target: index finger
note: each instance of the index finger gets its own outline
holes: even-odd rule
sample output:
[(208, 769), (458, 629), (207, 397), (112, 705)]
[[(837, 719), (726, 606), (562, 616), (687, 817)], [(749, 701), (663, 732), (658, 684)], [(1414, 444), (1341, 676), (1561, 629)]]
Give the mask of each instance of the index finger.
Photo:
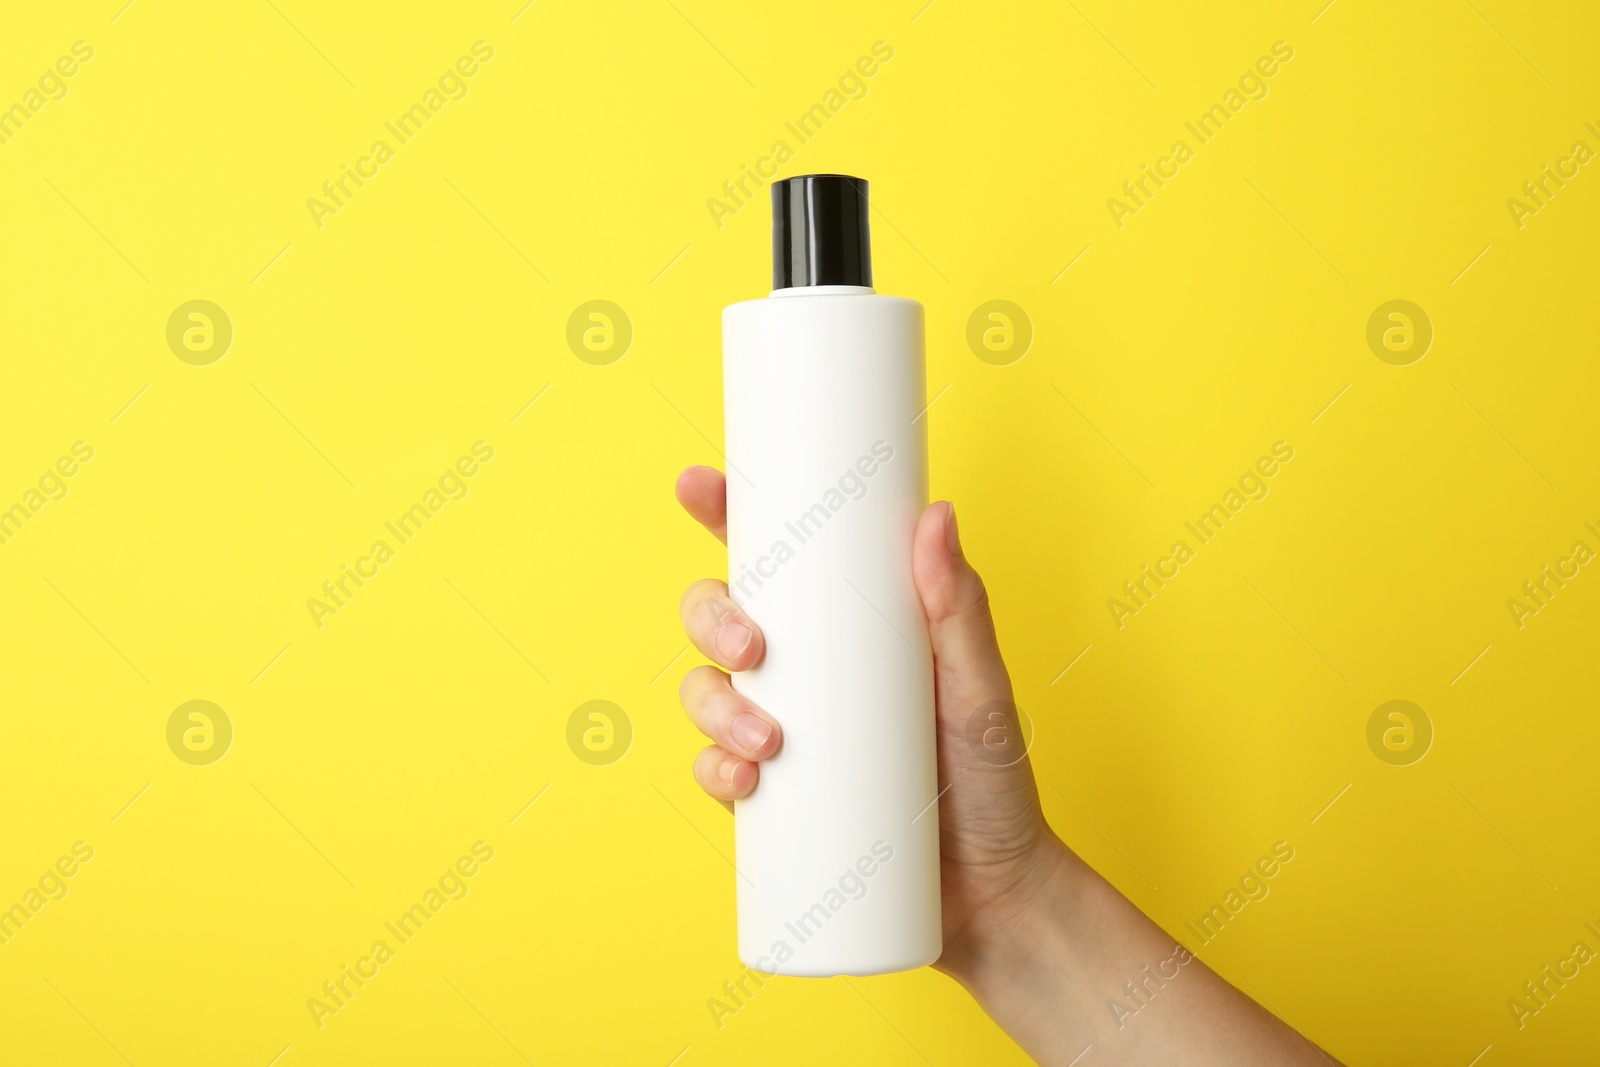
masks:
[(675, 493), (678, 500), (688, 513), (726, 545), (727, 539), (726, 479), (722, 472), (710, 467), (697, 465), (685, 469), (677, 479)]

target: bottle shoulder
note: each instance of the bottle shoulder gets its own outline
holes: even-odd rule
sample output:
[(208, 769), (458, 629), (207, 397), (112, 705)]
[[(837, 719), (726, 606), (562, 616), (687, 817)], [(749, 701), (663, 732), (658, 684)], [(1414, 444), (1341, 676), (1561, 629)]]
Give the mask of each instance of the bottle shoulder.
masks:
[(924, 310), (921, 302), (912, 298), (872, 292), (855, 291), (844, 293), (823, 292), (803, 295), (770, 296), (737, 302), (726, 306), (723, 312), (724, 318), (799, 315), (821, 312), (849, 312), (866, 313), (891, 311), (921, 316)]

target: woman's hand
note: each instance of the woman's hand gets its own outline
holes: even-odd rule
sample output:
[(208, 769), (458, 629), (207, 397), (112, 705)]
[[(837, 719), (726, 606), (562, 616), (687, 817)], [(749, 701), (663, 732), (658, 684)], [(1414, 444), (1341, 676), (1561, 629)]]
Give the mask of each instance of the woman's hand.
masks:
[[(997, 1023), (1041, 1064), (1076, 1064), (1092, 1047), (1095, 1065), (1169, 1063), (1223, 1067), (1310, 1067), (1333, 1060), (1202, 964), (1061, 843), (1045, 822), (1027, 754), (1014, 755), (1022, 742), (1009, 676), (1002, 660), (983, 582), (962, 553), (953, 507), (944, 501), (925, 508), (915, 531), (911, 568), (930, 634), (935, 670), (944, 954), (934, 965), (964, 985)], [(782, 747), (781, 724), (732, 689), (728, 673), (703, 665), (685, 676), (680, 696), (691, 719), (714, 743), (697, 755), (693, 772), (703, 789), (727, 805), (759, 788), (760, 764)], [(746, 670), (761, 662), (765, 649), (761, 632), (729, 598), (726, 583), (708, 579), (692, 584), (679, 605), (683, 622), (696, 648), (727, 670)], [(720, 471), (694, 466), (679, 476), (676, 495), (688, 512), (726, 543), (726, 484)]]

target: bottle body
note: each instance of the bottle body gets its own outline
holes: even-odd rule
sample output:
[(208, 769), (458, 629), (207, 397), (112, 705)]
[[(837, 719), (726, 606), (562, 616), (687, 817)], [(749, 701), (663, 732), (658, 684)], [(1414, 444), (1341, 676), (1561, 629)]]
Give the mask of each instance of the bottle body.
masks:
[(735, 804), (739, 957), (760, 972), (823, 977), (885, 973), (927, 965), (942, 952), (933, 671), (923, 612), (910, 575), (913, 532), (928, 495), (922, 305), (857, 286), (812, 286), (730, 306), (723, 318), (728, 502), (729, 584), (732, 597), (762, 629), (768, 647), (761, 665), (734, 676), (734, 688), (770, 712), (783, 727), (784, 746), (764, 764), (755, 793)]

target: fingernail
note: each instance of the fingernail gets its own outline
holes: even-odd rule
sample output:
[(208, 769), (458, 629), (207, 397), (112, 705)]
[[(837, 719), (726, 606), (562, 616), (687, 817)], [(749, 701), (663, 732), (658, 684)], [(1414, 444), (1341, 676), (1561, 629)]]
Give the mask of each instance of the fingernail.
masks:
[(947, 517), (946, 534), (948, 548), (952, 555), (959, 557), (961, 553), (961, 549), (954, 505), (950, 502), (947, 506)]
[(760, 750), (772, 735), (772, 725), (765, 720), (750, 712), (743, 712), (736, 717), (731, 728), (733, 738), (745, 751), (755, 752)]
[(726, 662), (731, 662), (741, 655), (750, 645), (754, 637), (753, 631), (736, 616), (729, 615), (719, 628), (715, 640), (716, 648)]
[(740, 763), (735, 759), (729, 758), (722, 761), (719, 771), (720, 777), (728, 784), (732, 785)]

